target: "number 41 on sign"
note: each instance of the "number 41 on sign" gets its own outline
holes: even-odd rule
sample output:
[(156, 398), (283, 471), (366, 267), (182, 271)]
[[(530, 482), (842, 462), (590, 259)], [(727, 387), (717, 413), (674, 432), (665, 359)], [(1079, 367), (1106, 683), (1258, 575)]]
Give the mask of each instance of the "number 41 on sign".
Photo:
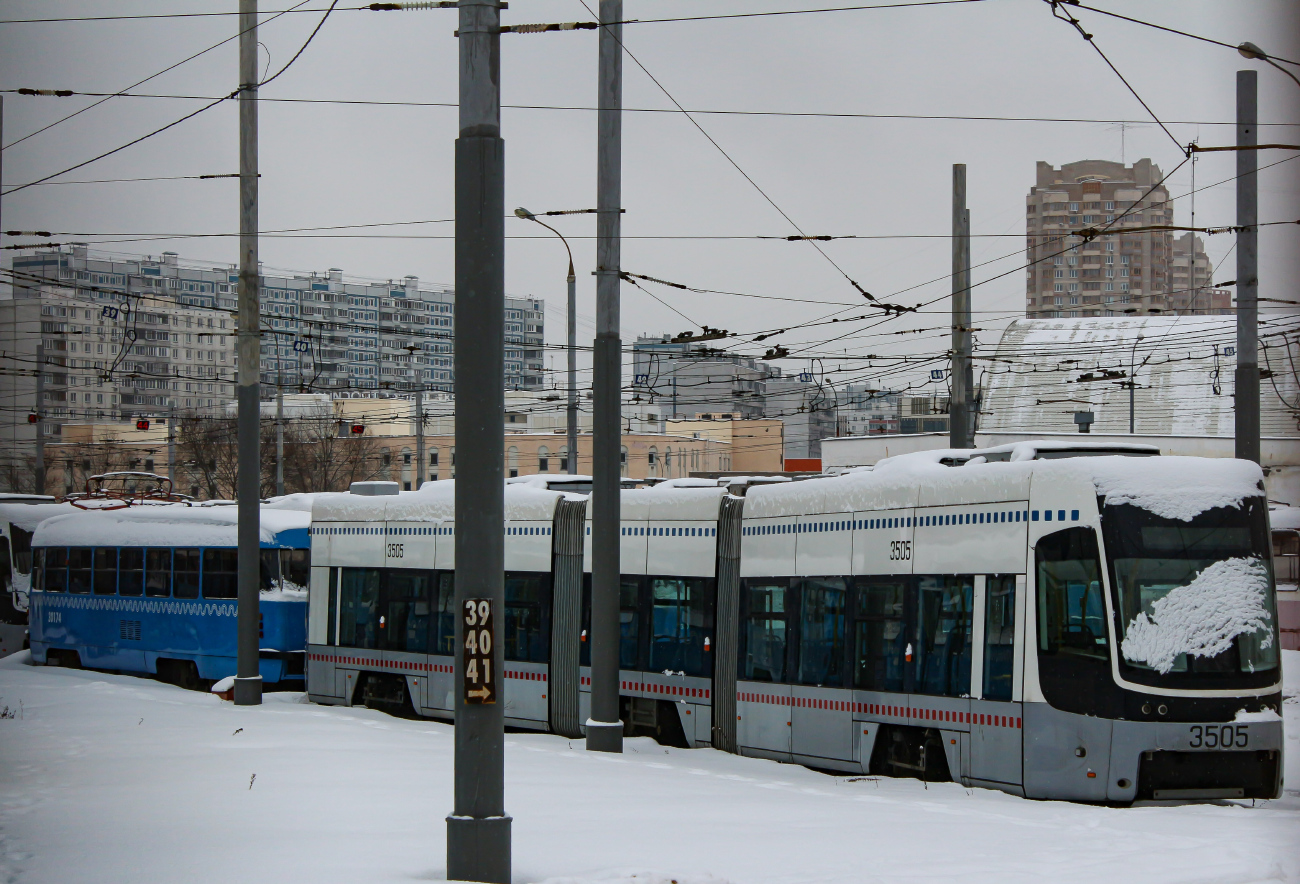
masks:
[(496, 700), (496, 678), (493, 670), (494, 624), (491, 599), (467, 599), (463, 607), (463, 697), (466, 704), (494, 704)]

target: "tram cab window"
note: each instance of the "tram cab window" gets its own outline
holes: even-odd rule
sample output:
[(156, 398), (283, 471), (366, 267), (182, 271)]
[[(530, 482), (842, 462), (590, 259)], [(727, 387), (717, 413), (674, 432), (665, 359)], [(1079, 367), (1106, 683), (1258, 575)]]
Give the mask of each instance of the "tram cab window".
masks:
[(144, 557), (144, 550), (140, 548), (122, 548), (119, 557), (118, 593), (123, 596), (139, 596), (143, 594), (145, 578)]
[(148, 548), (145, 553), (145, 596), (165, 598), (171, 596), (172, 584), (172, 550), (168, 548)]
[(342, 568), (340, 583), (340, 605), (339, 646), (375, 649), (378, 637), (378, 604), (380, 573), (379, 569)]
[(982, 699), (1008, 701), (1012, 700), (1015, 617), (1015, 576), (987, 576), (986, 581), (985, 603), (983, 683)]
[(907, 637), (905, 614), (907, 591), (911, 580), (907, 577), (876, 577), (856, 579), (855, 663), (854, 684), (858, 689), (900, 692), (904, 690)]
[(264, 592), (281, 589), (280, 550), (274, 549), (261, 549), (259, 557), (259, 589)]
[(971, 643), (971, 608), (973, 596), (973, 576), (926, 576), (917, 579), (918, 605), (917, 641), (914, 656), (916, 663), (916, 684), (914, 690), (918, 693), (941, 696), (962, 696), (970, 693)]
[(841, 686), (844, 657), (847, 597), (846, 582), (842, 577), (808, 578), (800, 582), (800, 626), (798, 680), (802, 685)]
[(705, 640), (712, 638), (713, 584), (712, 579), (685, 577), (655, 577), (650, 579), (651, 609), (651, 636), (649, 670), (654, 671), (679, 671), (688, 676), (710, 676), (712, 672), (712, 653), (705, 650)]
[(787, 601), (788, 587), (786, 579), (746, 579), (742, 592), (744, 607), (744, 649), (739, 676), (742, 680), (779, 683), (785, 681), (787, 644)]
[(336, 644), (338, 603), (338, 580), (339, 568), (331, 567), (328, 572), (328, 590), (325, 644), (332, 646)]
[(203, 580), (203, 597), (213, 599), (233, 599), (238, 597), (238, 549), (209, 548), (202, 551)]
[(93, 558), (93, 550), (89, 548), (81, 548), (75, 547), (68, 550), (68, 592), (88, 595), (92, 590)]
[(200, 575), (200, 550), (195, 548), (176, 548), (173, 554), (173, 588), (175, 597), (183, 599), (195, 599), (199, 597)]
[(32, 570), (32, 549), (31, 544), (33, 533), (10, 523), (10, 531), (14, 566), (18, 573), (26, 575)]
[(1097, 539), (1092, 528), (1075, 527), (1040, 538), (1035, 548), (1036, 566), (1036, 593), (1039, 679), (1043, 695), (1051, 705), (1064, 711), (1098, 715), (1109, 714), (1104, 705), (1106, 696), (1114, 693), (1109, 664), (1109, 643)]
[(93, 588), (95, 594), (112, 595), (117, 593), (117, 580), (118, 550), (114, 548), (95, 548), (94, 553), (94, 569)]
[(11, 591), (12, 587), (12, 579), (10, 545), (8, 538), (0, 537), (0, 585), (0, 590), (7, 593)]

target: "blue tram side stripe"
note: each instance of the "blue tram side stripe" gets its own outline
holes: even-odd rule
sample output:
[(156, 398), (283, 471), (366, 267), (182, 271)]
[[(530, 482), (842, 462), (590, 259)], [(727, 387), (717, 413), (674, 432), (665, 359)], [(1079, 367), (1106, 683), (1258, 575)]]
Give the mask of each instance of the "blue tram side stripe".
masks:
[(237, 604), (234, 600), (222, 602), (204, 600), (192, 601), (169, 599), (148, 599), (42, 592), (33, 596), (34, 602), (64, 609), (154, 614), (181, 614), (205, 616), (219, 616), (236, 617)]

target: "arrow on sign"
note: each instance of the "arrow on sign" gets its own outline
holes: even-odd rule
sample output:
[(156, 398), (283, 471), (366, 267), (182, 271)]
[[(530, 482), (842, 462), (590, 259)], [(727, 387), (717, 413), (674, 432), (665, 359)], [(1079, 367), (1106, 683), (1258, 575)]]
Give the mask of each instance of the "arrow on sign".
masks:
[(475, 691), (467, 691), (467, 697), (477, 697), (484, 700), (490, 696), (490, 691), (485, 687)]

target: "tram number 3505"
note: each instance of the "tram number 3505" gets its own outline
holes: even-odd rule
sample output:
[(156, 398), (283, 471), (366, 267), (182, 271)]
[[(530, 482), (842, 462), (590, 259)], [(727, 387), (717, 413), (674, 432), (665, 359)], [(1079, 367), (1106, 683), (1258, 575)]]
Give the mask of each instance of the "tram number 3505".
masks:
[(891, 541), (890, 546), (890, 554), (889, 559), (897, 561), (909, 561), (912, 556), (912, 541)]
[(1247, 748), (1249, 739), (1249, 729), (1243, 725), (1194, 725), (1190, 727), (1188, 744), (1190, 748), (1220, 749), (1239, 748)]
[(491, 599), (469, 599), (464, 602), (463, 615), (463, 696), (466, 704), (494, 704), (496, 700), (496, 675), (493, 670), (494, 625)]

